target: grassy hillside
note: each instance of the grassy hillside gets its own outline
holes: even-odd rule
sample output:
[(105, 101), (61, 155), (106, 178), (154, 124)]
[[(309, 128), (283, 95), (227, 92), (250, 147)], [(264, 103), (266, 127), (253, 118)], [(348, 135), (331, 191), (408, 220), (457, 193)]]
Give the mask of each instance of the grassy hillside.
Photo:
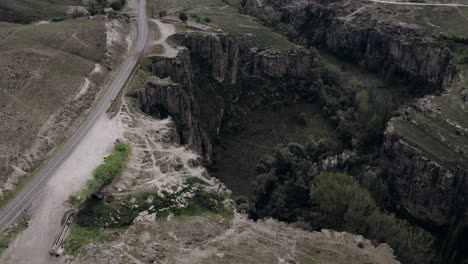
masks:
[(272, 31), (271, 29), (262, 25), (251, 17), (240, 14), (237, 8), (227, 4), (227, 1), (215, 0), (192, 0), (194, 1), (178, 0), (173, 1), (167, 0), (149, 0), (148, 5), (149, 9), (157, 16), (161, 11), (165, 11), (169, 15), (177, 16), (178, 12), (183, 12), (187, 13), (190, 21), (199, 25), (204, 25), (214, 29), (219, 29), (225, 32), (232, 34), (240, 43), (249, 47), (256, 47), (262, 49), (288, 50), (297, 48), (297, 46), (288, 40), (284, 36)]
[[(27, 25), (0, 24), (0, 124), (0, 149), (2, 150), (0, 158), (0, 182), (2, 186), (6, 178), (11, 172), (15, 159), (26, 152), (36, 139), (41, 128), (53, 113), (60, 109), (66, 111), (71, 105), (63, 105), (73, 94), (77, 92), (87, 75), (92, 71), (96, 64), (102, 61), (105, 55), (106, 31), (103, 22), (93, 21), (65, 21), (61, 22), (35, 26)], [(48, 124), (51, 132), (55, 131), (54, 124)], [(48, 144), (53, 143), (51, 138), (47, 138)], [(64, 117), (66, 122), (69, 117)], [(36, 150), (44, 152), (48, 150)]]
[(78, 3), (82, 2), (78, 0), (2, 0), (0, 3), (0, 21), (15, 22), (26, 22), (40, 19), (44, 19), (59, 18), (64, 16), (67, 9), (67, 6), (80, 4)]

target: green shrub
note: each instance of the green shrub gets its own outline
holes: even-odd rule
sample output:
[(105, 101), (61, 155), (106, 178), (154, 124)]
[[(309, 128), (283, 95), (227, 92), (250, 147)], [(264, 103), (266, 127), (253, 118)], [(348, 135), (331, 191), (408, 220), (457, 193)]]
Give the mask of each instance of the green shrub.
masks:
[(85, 187), (81, 190), (74, 194), (69, 197), (69, 203), (77, 207), (90, 197), (92, 193), (100, 191), (104, 186), (110, 184), (121, 171), (127, 158), (131, 151), (131, 146), (127, 143), (117, 143), (114, 147), (114, 152), (107, 156), (106, 160), (101, 164), (93, 171), (93, 175), (92, 179), (88, 180)]
[(99, 241), (103, 240), (104, 236), (102, 229), (91, 229), (77, 225), (73, 225), (71, 228), (69, 237), (67, 239), (64, 245), (64, 248), (67, 253), (73, 255), (77, 253), (84, 246), (93, 242)]
[(186, 21), (188, 20), (188, 17), (186, 13), (182, 12), (180, 12), (178, 16), (180, 20), (185, 22)]
[(115, 10), (120, 10), (122, 7), (122, 3), (118, 0), (114, 1), (113, 1), (110, 6)]
[(308, 125), (309, 121), (309, 118), (307, 113), (303, 112), (302, 112), (297, 116), (298, 120), (298, 123), (303, 126), (304, 126)]
[(167, 11), (165, 10), (161, 10), (158, 15), (159, 15), (160, 18), (165, 17), (167, 15)]

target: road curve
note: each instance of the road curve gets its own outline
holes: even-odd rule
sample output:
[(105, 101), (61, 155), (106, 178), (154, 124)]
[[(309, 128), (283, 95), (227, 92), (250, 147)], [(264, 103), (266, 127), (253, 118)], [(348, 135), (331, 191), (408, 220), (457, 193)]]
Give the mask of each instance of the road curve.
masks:
[(49, 160), (46, 164), (22, 190), (0, 211), (0, 234), (19, 217), (23, 208), (27, 208), (32, 203), (39, 192), (43, 188), (54, 172), (60, 165), (72, 152), (86, 136), (95, 123), (102, 115), (106, 113), (112, 102), (116, 97), (131, 74), (139, 59), (140, 55), (144, 49), (148, 38), (148, 30), (146, 13), (145, 8), (146, 4), (146, 0), (138, 0), (138, 35), (136, 44), (132, 47), (133, 50), (124, 61), (118, 71), (110, 85), (86, 119), (67, 142), (52, 159)]
[(400, 5), (419, 6), (433, 6), (452, 7), (468, 7), (468, 4), (450, 3), (430, 3), (410, 2), (398, 2), (394, 1), (378, 0), (368, 0), (371, 2), (385, 4)]

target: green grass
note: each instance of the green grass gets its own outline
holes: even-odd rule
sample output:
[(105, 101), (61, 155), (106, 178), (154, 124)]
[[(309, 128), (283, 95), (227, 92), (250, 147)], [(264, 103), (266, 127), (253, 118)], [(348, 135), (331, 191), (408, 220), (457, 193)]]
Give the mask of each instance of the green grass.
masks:
[[(447, 165), (451, 168), (455, 168), (458, 164), (464, 164), (459, 160), (462, 156), (455, 152), (453, 147), (446, 143), (442, 142), (436, 131), (430, 128), (435, 124), (429, 121), (425, 124), (417, 125), (406, 121), (398, 120), (393, 122), (397, 135), (401, 136), (407, 142), (416, 147), (431, 158)], [(424, 118), (421, 114), (418, 118)], [(447, 137), (447, 134), (443, 135)]]
[[(85, 206), (78, 212), (76, 224), (71, 228), (70, 235), (67, 239), (64, 246), (68, 254), (76, 255), (82, 247), (91, 243), (105, 241), (109, 239), (107, 235), (116, 230), (124, 230), (132, 224), (140, 212), (156, 213), (157, 219), (160, 220), (165, 219), (171, 213), (175, 216), (180, 218), (192, 216), (209, 216), (216, 215), (230, 219), (234, 214), (233, 209), (223, 204), (227, 197), (225, 194), (204, 190), (198, 180), (193, 179), (188, 181), (186, 186), (181, 190), (172, 194), (166, 193), (162, 196), (150, 191), (136, 193), (127, 195), (106, 201), (99, 201), (91, 199), (87, 200)], [(187, 198), (185, 206), (180, 207), (180, 197), (190, 192), (194, 195)]]
[(91, 229), (77, 225), (73, 225), (70, 230), (70, 233), (64, 245), (65, 252), (72, 255), (76, 255), (82, 247), (91, 243), (96, 242), (103, 241), (105, 237), (103, 230), (98, 228), (94, 229)]
[[(39, 26), (25, 25), (0, 24), (0, 109), (6, 113), (15, 113), (10, 120), (0, 126), (0, 146), (5, 154), (12, 155), (25, 152), (36, 139), (40, 128), (53, 113), (62, 108), (62, 104), (73, 94), (93, 68), (95, 63), (100, 62), (105, 55), (105, 47), (106, 36), (103, 22), (95, 21), (66, 21)], [(4, 181), (11, 171), (9, 164), (4, 162), (0, 164), (0, 184)], [(39, 164), (33, 164), (33, 169)], [(11, 159), (8, 155), (6, 160)]]
[[(300, 47), (287, 40), (287, 38), (258, 23), (251, 17), (240, 14), (237, 8), (230, 6), (225, 2), (220, 0), (204, 0), (184, 1), (152, 0), (148, 3), (151, 10), (170, 10), (174, 13), (183, 10), (190, 16), (196, 15), (201, 19), (200, 23), (203, 23), (213, 28), (222, 30), (227, 33), (229, 33), (238, 40), (240, 44), (249, 47), (256, 47), (262, 49), (287, 50), (296, 49)], [(205, 22), (203, 18), (208, 18), (212, 21), (209, 23)]]
[[(82, 210), (78, 213), (77, 224), (83, 227), (92, 228), (119, 228), (131, 225), (140, 212), (146, 211), (149, 213), (156, 213), (158, 218), (165, 218), (171, 213), (177, 216), (188, 216), (208, 214), (217, 214), (227, 218), (232, 217), (233, 211), (229, 208), (225, 207), (223, 202), (227, 197), (223, 194), (204, 190), (203, 188), (195, 187), (195, 184), (189, 184), (189, 186), (177, 192), (171, 194), (167, 193), (163, 196), (159, 196), (157, 193), (149, 191), (137, 193), (118, 198), (112, 201), (102, 201), (88, 200)], [(193, 193), (193, 196), (187, 199), (185, 206), (180, 207), (180, 197), (188, 193)]]
[[(74, 0), (2, 0), (0, 3), (0, 10), (6, 10), (9, 15), (2, 18), (8, 21), (29, 22), (27, 21), (42, 19), (63, 18), (67, 9), (67, 6), (78, 5), (82, 1)], [(0, 21), (2, 20), (0, 17)]]
[(93, 172), (93, 178), (87, 181), (86, 186), (81, 190), (69, 197), (69, 202), (76, 207), (80, 207), (80, 205), (90, 197), (93, 192), (98, 192), (105, 186), (111, 183), (120, 173), (131, 151), (131, 146), (127, 143), (117, 143), (114, 148), (114, 152), (109, 155), (104, 162), (96, 168)]

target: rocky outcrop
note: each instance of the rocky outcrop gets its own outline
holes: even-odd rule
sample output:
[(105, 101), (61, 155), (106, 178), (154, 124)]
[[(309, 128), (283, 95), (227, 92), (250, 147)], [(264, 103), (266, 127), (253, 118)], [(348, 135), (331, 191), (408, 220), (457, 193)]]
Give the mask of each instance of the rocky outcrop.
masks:
[(308, 78), (312, 71), (312, 54), (308, 50), (299, 48), (295, 50), (282, 51), (266, 50), (260, 50), (253, 48), (240, 47), (234, 39), (225, 34), (203, 33), (191, 33), (185, 35), (184, 43), (188, 48), (191, 54), (199, 57), (205, 60), (211, 68), (212, 77), (221, 82), (234, 84), (238, 82), (238, 79), (247, 76), (283, 78), (289, 76), (299, 78)]
[(231, 38), (224, 34), (215, 34), (194, 33), (185, 35), (185, 45), (189, 48), (190, 52), (204, 59), (208, 62), (213, 78), (220, 82), (236, 83), (239, 67), (240, 55), (239, 57), (240, 50), (239, 45)]
[(144, 88), (136, 93), (136, 97), (139, 108), (146, 113), (164, 118), (171, 115), (176, 125), (177, 135), (173, 136), (181, 144), (185, 144), (189, 147), (202, 155), (206, 160), (210, 159), (212, 151), (209, 141), (200, 127), (198, 119), (198, 105), (193, 96), (192, 78), (193, 80), (190, 58), (187, 50), (182, 50), (176, 58), (163, 58), (159, 57), (153, 58), (152, 73), (159, 77), (153, 79), (146, 84)]
[(466, 248), (462, 247), (467, 244), (468, 222), (468, 172), (461, 163), (456, 169), (450, 169), (437, 162), (426, 157), (421, 151), (407, 143), (402, 139), (393, 134), (392, 125), (386, 130), (383, 155), (381, 162), (391, 195), (395, 200), (398, 210), (403, 212), (432, 230), (436, 230), (440, 239), (442, 259), (453, 259), (456, 255), (466, 256)]
[[(140, 108), (146, 113), (162, 117), (172, 116), (177, 127), (177, 133), (176, 137), (181, 144), (185, 144), (202, 155), (207, 164), (211, 163), (212, 149), (210, 140), (218, 135), (225, 116), (225, 109), (228, 108), (230, 113), (238, 110), (230, 107), (231, 100), (236, 102), (243, 89), (242, 81), (247, 79), (264, 80), (271, 78), (279, 80), (291, 77), (301, 79), (310, 78), (312, 73), (312, 53), (304, 49), (300, 49), (288, 51), (263, 51), (241, 47), (232, 38), (225, 34), (191, 32), (182, 36), (183, 43), (188, 49), (182, 49), (175, 58), (164, 58), (156, 57), (152, 58), (152, 74), (157, 77), (145, 85), (144, 89), (136, 93), (137, 102)], [(250, 85), (244, 90), (248, 90), (251, 108), (266, 100), (251, 97), (257, 92), (251, 90), (258, 88), (258, 93), (272, 94), (272, 93)], [(221, 87), (229, 87), (231, 93), (236, 94), (229, 99), (223, 99), (223, 93)], [(197, 94), (203, 94), (201, 98), (196, 98)], [(287, 91), (286, 85), (283, 90)], [(273, 86), (268, 83), (268, 87)]]
[(421, 36), (418, 26), (396, 21), (382, 21), (365, 12), (365, 4), (356, 5), (350, 1), (343, 0), (335, 1), (305, 0), (300, 1), (284, 0), (266, 0), (263, 7), (274, 16), (278, 16), (282, 22), (293, 25), (300, 39), (306, 39), (311, 45), (325, 45), (327, 49), (342, 58), (354, 61), (365, 66), (371, 70), (380, 72), (386, 75), (401, 74), (413, 78), (418, 78), (439, 87), (446, 87), (451, 85), (458, 79), (458, 71), (454, 63), (454, 56), (448, 49), (444, 49), (424, 41)]
[[(454, 210), (461, 210), (464, 208), (457, 208), (458, 203), (457, 200), (468, 198), (468, 172), (462, 168), (451, 171), (437, 162), (427, 158), (417, 149), (406, 143), (402, 140), (387, 134), (386, 140), (384, 146), (384, 152), (387, 164), (384, 166), (389, 172), (391, 176), (389, 180), (390, 187), (400, 206), (410, 215), (414, 218), (438, 227), (446, 226), (450, 224), (450, 220), (453, 215)], [(468, 220), (468, 210), (464, 213)]]

